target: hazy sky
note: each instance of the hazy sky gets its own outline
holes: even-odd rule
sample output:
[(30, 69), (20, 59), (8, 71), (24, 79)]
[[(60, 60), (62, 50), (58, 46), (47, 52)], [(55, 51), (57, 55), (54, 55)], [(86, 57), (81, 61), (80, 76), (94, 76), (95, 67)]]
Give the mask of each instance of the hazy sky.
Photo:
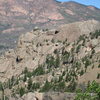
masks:
[(100, 8), (100, 0), (56, 0), (59, 1), (63, 1), (61, 2), (68, 1), (74, 1), (87, 5), (92, 5), (96, 7)]

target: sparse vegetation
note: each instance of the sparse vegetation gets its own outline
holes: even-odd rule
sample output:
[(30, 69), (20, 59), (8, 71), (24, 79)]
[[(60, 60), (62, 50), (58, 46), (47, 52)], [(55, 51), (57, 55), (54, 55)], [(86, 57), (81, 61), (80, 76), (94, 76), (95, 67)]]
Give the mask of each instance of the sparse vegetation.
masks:
[(28, 81), (28, 88), (27, 86), (28, 91), (31, 91), (32, 89), (32, 81), (31, 77)]
[(40, 88), (40, 83), (33, 83), (32, 88), (33, 91), (35, 91)]
[(25, 93), (25, 90), (22, 86), (20, 89), (19, 87), (19, 93), (21, 98)]
[(48, 92), (52, 87), (52, 83), (47, 81), (47, 79), (44, 85), (40, 90), (40, 92)]
[(33, 76), (37, 76), (45, 74), (45, 71), (42, 65), (38, 65), (40, 66), (34, 70), (33, 70), (32, 74)]
[(81, 45), (78, 45), (76, 49), (76, 53), (78, 53), (80, 51)]
[(82, 45), (84, 46), (85, 40), (86, 39), (85, 35), (80, 35), (79, 40), (78, 38), (77, 44), (82, 41), (83, 41)]
[(96, 30), (94, 33), (90, 33), (91, 39), (98, 38), (100, 35), (100, 30)]
[(100, 79), (100, 73), (97, 74), (97, 79)]
[(82, 61), (85, 66), (86, 70), (87, 68), (91, 63), (90, 59), (89, 58), (85, 56), (86, 57), (82, 58)]
[(100, 64), (99, 63), (98, 68), (100, 68)]
[(75, 100), (99, 100), (100, 98), (100, 84), (95, 82), (94, 80), (92, 83), (89, 83), (85, 91), (86, 92), (82, 91), (82, 90), (77, 92), (77, 95)]

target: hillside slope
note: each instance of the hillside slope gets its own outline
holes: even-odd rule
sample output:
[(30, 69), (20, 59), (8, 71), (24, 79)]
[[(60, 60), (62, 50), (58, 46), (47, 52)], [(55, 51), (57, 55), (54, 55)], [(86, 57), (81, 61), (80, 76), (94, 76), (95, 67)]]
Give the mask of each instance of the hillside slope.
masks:
[[(87, 21), (69, 24), (69, 26), (67, 25), (59, 29), (55, 30), (45, 30), (36, 28), (30, 32), (21, 35), (18, 42), (16, 49), (12, 49), (6, 52), (5, 53), (5, 54), (0, 57), (0, 80), (4, 87), (5, 94), (8, 98), (12, 95), (14, 97), (21, 95), (22, 96), (25, 94), (21, 94), (20, 91), (25, 91), (22, 93), (27, 93), (36, 91), (37, 92), (51, 92), (49, 91), (56, 92), (75, 92), (76, 88), (80, 88), (84, 90), (86, 85), (90, 82), (95, 81), (100, 84), (100, 35), (99, 26), (98, 28), (99, 22), (92, 20), (88, 20), (90, 21)], [(77, 32), (78, 35), (75, 40), (69, 40), (68, 35), (72, 26), (70, 25), (74, 25), (73, 32), (71, 32), (72, 37)], [(61, 34), (62, 34), (62, 30), (67, 29), (68, 27), (68, 30), (64, 31), (64, 34), (65, 38), (60, 38)], [(82, 25), (82, 28), (78, 27), (78, 26)], [(91, 24), (91, 23), (96, 23), (92, 25)], [(89, 27), (84, 27), (87, 26)]]
[[(45, 30), (39, 29), (37, 28), (32, 31), (27, 33), (28, 34), (22, 34), (19, 39), (18, 44), (15, 50), (12, 49), (6, 52), (5, 53), (5, 54), (1, 56), (0, 64), (0, 68), (1, 76), (3, 76), (9, 78), (14, 75), (19, 75), (25, 67), (31, 68), (32, 69), (36, 67), (40, 62), (40, 64), (44, 62), (46, 58), (46, 57), (49, 53), (52, 54), (55, 49), (60, 48), (64, 46), (62, 43), (65, 41), (72, 42), (76, 41), (80, 36), (81, 35), (85, 34), (87, 35), (91, 32), (95, 32), (95, 31), (100, 29), (99, 25), (100, 23), (98, 21), (92, 20), (88, 20), (90, 21), (78, 22), (74, 23), (65, 25), (61, 27), (60, 27), (56, 30), (57, 29), (49, 30)], [(22, 61), (21, 63), (17, 63), (17, 60), (21, 60)], [(35, 59), (37, 60), (32, 60)]]

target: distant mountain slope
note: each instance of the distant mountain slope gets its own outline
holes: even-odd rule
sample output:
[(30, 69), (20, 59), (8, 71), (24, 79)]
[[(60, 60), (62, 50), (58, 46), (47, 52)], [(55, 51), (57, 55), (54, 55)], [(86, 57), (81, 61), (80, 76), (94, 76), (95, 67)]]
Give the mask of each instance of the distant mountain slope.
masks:
[(4, 33), (12, 33), (17, 32), (26, 31), (33, 28), (36, 25), (42, 27), (52, 27), (67, 23), (71, 23), (72, 22), (86, 20), (91, 19), (100, 20), (100, 9), (98, 9), (94, 7), (90, 6), (86, 6), (75, 2), (69, 2), (61, 3), (54, 0), (5, 0), (0, 0), (0, 31)]
[[(25, 33), (33, 29), (33, 27), (38, 26), (42, 28), (54, 28), (60, 25), (66, 24), (74, 22), (87, 20), (92, 19), (94, 19), (100, 21), (100, 9), (98, 9), (92, 6), (87, 6), (74, 2), (69, 2), (61, 3), (54, 0), (0, 0), (0, 48), (1, 46), (0, 50), (5, 51), (3, 50), (9, 48), (13, 48), (14, 47), (19, 36), (19, 34)], [(2, 33), (4, 34), (1, 34)], [(12, 34), (13, 33), (15, 34)]]

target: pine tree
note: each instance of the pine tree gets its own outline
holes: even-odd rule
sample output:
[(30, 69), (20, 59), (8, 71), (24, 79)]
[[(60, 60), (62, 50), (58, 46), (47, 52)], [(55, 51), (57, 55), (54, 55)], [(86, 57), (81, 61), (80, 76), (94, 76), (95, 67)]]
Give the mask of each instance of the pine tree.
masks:
[(58, 53), (57, 56), (57, 57), (55, 61), (55, 66), (56, 68), (60, 67), (60, 58)]
[(21, 97), (25, 94), (25, 90), (22, 86), (19, 90), (20, 97)]
[(24, 77), (23, 82), (26, 82), (27, 78), (27, 75), (25, 73)]

